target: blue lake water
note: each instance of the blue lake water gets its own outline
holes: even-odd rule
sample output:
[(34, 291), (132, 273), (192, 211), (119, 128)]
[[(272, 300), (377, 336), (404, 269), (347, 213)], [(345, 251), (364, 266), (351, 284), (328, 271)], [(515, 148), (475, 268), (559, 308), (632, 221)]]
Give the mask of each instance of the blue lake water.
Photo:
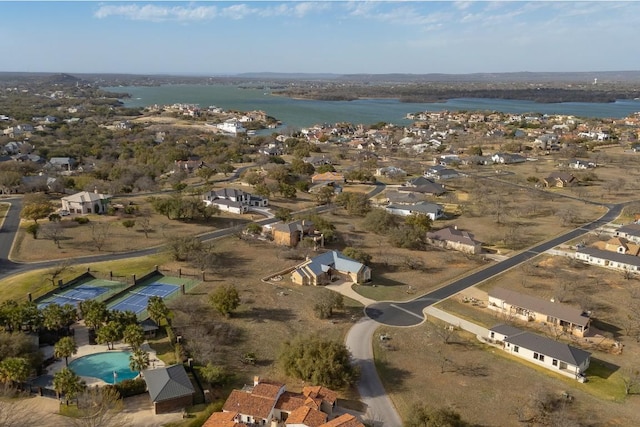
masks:
[(371, 124), (379, 122), (392, 123), (398, 125), (407, 125), (412, 122), (405, 118), (406, 114), (427, 111), (495, 111), (507, 113), (527, 113), (562, 114), (590, 118), (622, 118), (640, 110), (640, 100), (621, 100), (611, 103), (580, 103), (576, 102), (543, 104), (531, 101), (492, 99), (477, 99), (461, 98), (438, 103), (403, 103), (395, 99), (365, 99), (350, 101), (320, 101), (295, 99), (273, 95), (261, 89), (243, 89), (229, 85), (167, 85), (148, 87), (110, 87), (102, 88), (110, 91), (130, 94), (131, 98), (123, 100), (125, 106), (134, 107), (180, 103), (197, 104), (203, 108), (213, 105), (228, 110), (250, 111), (261, 110), (283, 122), (283, 126), (306, 127), (321, 123), (349, 122), (355, 124)]

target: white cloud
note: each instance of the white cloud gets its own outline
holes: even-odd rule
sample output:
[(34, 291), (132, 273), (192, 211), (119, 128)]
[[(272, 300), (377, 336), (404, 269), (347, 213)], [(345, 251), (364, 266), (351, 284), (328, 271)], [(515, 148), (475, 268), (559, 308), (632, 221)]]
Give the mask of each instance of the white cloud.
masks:
[(151, 4), (143, 5), (132, 4), (130, 5), (101, 5), (93, 15), (97, 18), (102, 19), (114, 16), (132, 20), (151, 21), (157, 22), (164, 21), (200, 21), (214, 18), (218, 15), (218, 10), (216, 6), (208, 6), (186, 7), (179, 6), (171, 7)]

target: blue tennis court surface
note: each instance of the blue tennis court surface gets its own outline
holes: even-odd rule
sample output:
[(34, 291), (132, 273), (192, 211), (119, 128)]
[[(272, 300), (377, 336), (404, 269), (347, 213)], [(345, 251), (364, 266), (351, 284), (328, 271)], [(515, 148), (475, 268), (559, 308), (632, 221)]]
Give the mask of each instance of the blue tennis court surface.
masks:
[(106, 288), (81, 285), (74, 288), (62, 291), (49, 297), (38, 305), (39, 308), (43, 308), (50, 304), (54, 303), (60, 305), (70, 304), (75, 305), (83, 301), (96, 298), (109, 290)]
[(167, 284), (156, 282), (154, 283), (138, 287), (133, 290), (129, 291), (129, 295), (115, 304), (109, 307), (112, 310), (126, 311), (129, 310), (139, 314), (147, 308), (149, 298), (153, 296), (158, 296), (164, 298), (176, 292), (181, 288), (177, 285)]

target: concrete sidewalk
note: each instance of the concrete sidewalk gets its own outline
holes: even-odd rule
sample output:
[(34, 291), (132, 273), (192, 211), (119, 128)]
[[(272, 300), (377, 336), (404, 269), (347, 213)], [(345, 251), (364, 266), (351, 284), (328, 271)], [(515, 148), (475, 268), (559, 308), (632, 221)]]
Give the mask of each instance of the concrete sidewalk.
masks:
[(458, 327), (479, 337), (489, 337), (489, 330), (486, 328), (441, 310), (433, 306), (429, 306), (424, 311), (425, 316), (432, 316), (438, 319)]

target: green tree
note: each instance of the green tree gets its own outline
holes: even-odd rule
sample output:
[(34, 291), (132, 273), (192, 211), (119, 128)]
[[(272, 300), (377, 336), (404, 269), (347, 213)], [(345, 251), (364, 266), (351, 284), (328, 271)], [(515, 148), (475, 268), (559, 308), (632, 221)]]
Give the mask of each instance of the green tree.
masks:
[(149, 316), (156, 324), (161, 325), (162, 320), (169, 323), (170, 311), (161, 297), (157, 296), (153, 296), (148, 299), (147, 306), (147, 312)]
[(122, 339), (123, 329), (122, 325), (116, 321), (110, 321), (98, 329), (96, 339), (98, 343), (103, 344), (107, 344), (109, 350), (114, 349), (114, 343), (119, 340)]
[(34, 222), (34, 223), (29, 224), (25, 227), (25, 231), (29, 234), (32, 235), (33, 239), (37, 239), (39, 230), (40, 230), (40, 224)]
[(467, 427), (472, 425), (461, 419), (461, 416), (456, 412), (448, 408), (441, 408), (434, 410), (428, 408), (420, 404), (415, 404), (412, 408), (408, 419), (405, 423), (405, 427)]
[(335, 196), (335, 192), (333, 187), (328, 186), (324, 186), (318, 190), (315, 194), (316, 203), (319, 205), (323, 205), (330, 204), (333, 200)]
[(278, 357), (278, 361), (286, 374), (312, 384), (320, 385), (335, 389), (347, 387), (354, 384), (359, 375), (358, 368), (351, 363), (351, 355), (345, 345), (339, 342), (312, 337), (310, 338), (301, 338), (285, 343)]
[(109, 314), (106, 305), (106, 303), (94, 300), (86, 300), (79, 303), (79, 305), (82, 316), (84, 318), (86, 326), (97, 331), (103, 324), (107, 322)]
[(260, 224), (251, 222), (247, 225), (245, 229), (248, 233), (254, 235), (258, 235), (262, 233), (262, 227)]
[(54, 356), (58, 358), (63, 357), (65, 358), (65, 365), (68, 366), (68, 358), (74, 354), (76, 354), (78, 350), (78, 347), (75, 341), (72, 337), (62, 337), (54, 346)]
[(138, 350), (144, 341), (144, 330), (140, 325), (136, 324), (130, 324), (125, 327), (123, 334), (123, 341), (130, 345), (133, 350)]
[(62, 329), (66, 329), (77, 320), (77, 312), (75, 306), (68, 304), (61, 306), (58, 304), (52, 303), (44, 307), (41, 311), (43, 319), (43, 325), (46, 329), (57, 332)]
[(355, 260), (363, 264), (368, 264), (371, 262), (372, 256), (369, 254), (359, 249), (351, 247), (347, 247), (341, 252), (346, 256)]
[(25, 219), (32, 220), (36, 223), (40, 219), (48, 218), (49, 214), (54, 213), (54, 207), (44, 194), (40, 193), (33, 194), (25, 195), (23, 202), (23, 207), (20, 216)]
[(212, 307), (226, 317), (230, 317), (232, 312), (239, 306), (240, 302), (239, 294), (234, 285), (222, 285), (215, 290), (210, 296), (209, 300)]
[(284, 222), (289, 222), (292, 218), (292, 212), (290, 209), (286, 208), (279, 208), (275, 211), (274, 215), (275, 217), (276, 218)]
[(10, 385), (24, 381), (28, 378), (31, 371), (31, 367), (29, 361), (23, 357), (8, 357), (0, 362), (0, 382)]
[(325, 319), (330, 318), (333, 314), (335, 310), (340, 310), (344, 308), (344, 299), (342, 294), (328, 290), (329, 289), (322, 289), (317, 301), (315, 305), (313, 310), (317, 317), (321, 319)]
[(396, 224), (396, 220), (395, 216), (383, 209), (373, 209), (369, 212), (368, 212), (364, 219), (363, 226), (365, 230), (378, 234), (387, 234), (390, 230), (394, 228)]
[(214, 365), (210, 362), (205, 366), (197, 368), (201, 378), (213, 386), (225, 386), (231, 380), (231, 376), (225, 368), (221, 366)]
[(53, 379), (53, 385), (56, 392), (64, 395), (66, 404), (68, 405), (70, 400), (74, 399), (85, 387), (85, 386), (80, 377), (67, 367), (55, 373)]
[(140, 373), (142, 371), (148, 368), (150, 363), (149, 356), (147, 352), (139, 348), (133, 351), (129, 358), (129, 366), (131, 371)]
[(279, 186), (279, 193), (280, 193), (282, 197), (290, 199), (296, 198), (297, 191), (296, 186), (285, 183), (280, 183)]
[(339, 206), (343, 207), (349, 214), (353, 215), (364, 216), (370, 210), (370, 206), (369, 201), (367, 195), (363, 193), (349, 192), (343, 192), (336, 196), (335, 203)]
[(389, 234), (389, 242), (395, 247), (416, 250), (424, 247), (426, 239), (426, 234), (418, 229), (411, 226), (404, 225), (392, 230)]
[(134, 227), (137, 221), (129, 219), (128, 220), (124, 220), (123, 219), (122, 224), (125, 228), (130, 229)]
[(404, 218), (406, 224), (412, 227), (418, 232), (426, 233), (431, 230), (432, 224), (432, 220), (428, 215), (420, 213), (414, 213)]

